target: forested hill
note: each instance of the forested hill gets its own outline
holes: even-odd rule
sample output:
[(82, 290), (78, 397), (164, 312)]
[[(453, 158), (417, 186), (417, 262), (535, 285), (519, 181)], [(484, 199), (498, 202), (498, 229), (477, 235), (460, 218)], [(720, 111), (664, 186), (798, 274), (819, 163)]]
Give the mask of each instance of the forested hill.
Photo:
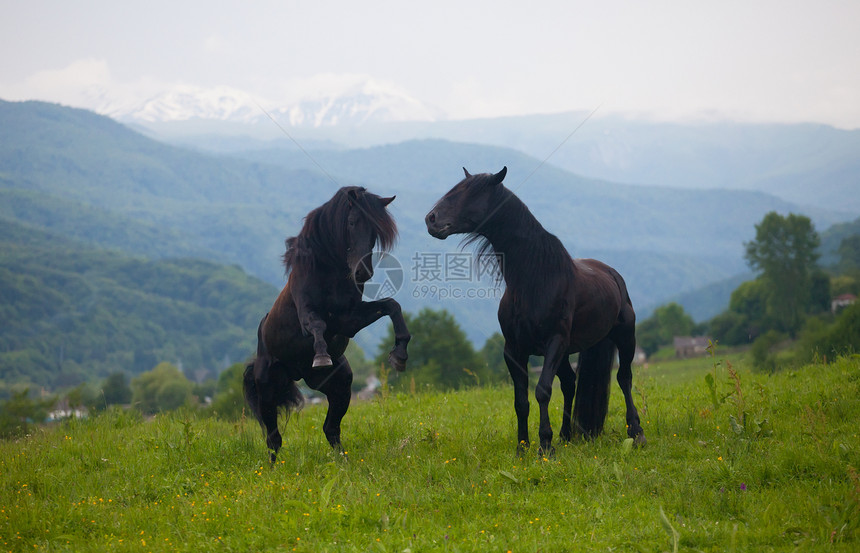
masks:
[(157, 142), (105, 117), (87, 111), (38, 102), (0, 102), (0, 216), (92, 244), (152, 258), (188, 256), (239, 264), (249, 272), (277, 285), (284, 277), (279, 257), (283, 252), (283, 240), (309, 210), (331, 194), (331, 183), (324, 175), (304, 170), (292, 171), (274, 166), (197, 153)]
[[(441, 242), (428, 235), (422, 218), (435, 201), (462, 177), (462, 165), (475, 173), (509, 167), (506, 185), (518, 194), (547, 229), (557, 235), (574, 256), (598, 258), (616, 267), (624, 276), (640, 317), (680, 293), (691, 292), (746, 271), (742, 243), (754, 237), (754, 225), (769, 211), (805, 213), (822, 229), (857, 215), (804, 207), (761, 192), (730, 190), (685, 190), (659, 186), (634, 186), (581, 177), (509, 148), (435, 140), (417, 140), (365, 149), (313, 151), (310, 156), (281, 149), (245, 153), (245, 159), (195, 151), (158, 142), (109, 119), (89, 112), (43, 102), (0, 102), (0, 217), (96, 248), (104, 248), (147, 259), (196, 258), (235, 265), (276, 287), (282, 286), (284, 239), (299, 232), (304, 215), (331, 197), (339, 185), (360, 184), (379, 194), (398, 195), (391, 207), (401, 233), (394, 255), (400, 260), (406, 280), (395, 298), (411, 313), (426, 307), (449, 310), (478, 347), (497, 329), (498, 296), (489, 293), (472, 300), (458, 300), (428, 293), (416, 279), (416, 260), (459, 251), (457, 238)], [(685, 308), (705, 319), (726, 308), (727, 294), (712, 295), (691, 294)], [(373, 351), (386, 329), (374, 327), (356, 336), (366, 351)], [(57, 343), (39, 355), (69, 364), (68, 347)], [(472, 289), (492, 287), (484, 282), (468, 282)], [(242, 336), (253, 335), (254, 320)], [(255, 318), (271, 305), (263, 302)], [(430, 282), (438, 289), (452, 283)], [(168, 350), (175, 359), (186, 357)]]
[(153, 261), (96, 249), (0, 218), (0, 386), (27, 383), (54, 388), (104, 376), (119, 369), (134, 373), (149, 370), (162, 359), (182, 365), (186, 370), (219, 369), (250, 356), (255, 346), (255, 329), (261, 315), (266, 312), (277, 292), (273, 286), (246, 274), (241, 268), (192, 259), (166, 259)]

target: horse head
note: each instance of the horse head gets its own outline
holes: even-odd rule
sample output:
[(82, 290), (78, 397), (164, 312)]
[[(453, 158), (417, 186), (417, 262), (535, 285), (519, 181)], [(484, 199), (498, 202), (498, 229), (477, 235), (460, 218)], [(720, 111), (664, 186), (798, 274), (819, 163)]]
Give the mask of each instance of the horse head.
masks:
[(321, 270), (339, 271), (345, 269), (348, 277), (359, 283), (364, 283), (373, 276), (372, 251), (377, 242), (383, 251), (389, 251), (397, 236), (396, 224), (386, 208), (395, 198), (383, 198), (371, 193), (361, 186), (342, 187), (328, 202), (308, 213), (299, 235), (286, 239), (287, 248), (282, 260), (288, 273), (301, 267), (306, 272), (311, 266)]
[(363, 283), (371, 279), (373, 275), (372, 255), (374, 247), (378, 241), (382, 249), (389, 250), (396, 234), (396, 227), (386, 208), (395, 198), (394, 196), (387, 198), (380, 197), (367, 191), (363, 188), (352, 187), (345, 190), (348, 201), (348, 209), (346, 219), (346, 263), (350, 270), (351, 278), (357, 283)]
[(505, 167), (496, 174), (487, 173), (472, 175), (464, 168), (465, 177), (442, 197), (425, 217), (425, 222), (429, 234), (438, 239), (444, 239), (453, 234), (467, 234), (477, 232), (494, 208), (493, 200), (507, 172)]

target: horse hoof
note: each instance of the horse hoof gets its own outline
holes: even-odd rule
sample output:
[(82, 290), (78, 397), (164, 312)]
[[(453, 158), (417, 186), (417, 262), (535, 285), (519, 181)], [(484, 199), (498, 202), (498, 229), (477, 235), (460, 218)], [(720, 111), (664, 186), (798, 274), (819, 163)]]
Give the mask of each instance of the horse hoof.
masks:
[(392, 353), (390, 354), (388, 359), (390, 366), (398, 372), (404, 372), (406, 367), (406, 359), (402, 359), (396, 356)]
[(646, 445), (647, 441), (644, 435), (644, 433), (639, 433), (638, 435), (634, 437), (634, 444), (633, 442), (634, 447), (643, 447)]
[(530, 443), (527, 441), (520, 441), (517, 446), (516, 453), (517, 457), (523, 457), (530, 448)]
[(542, 458), (546, 459), (554, 457), (555, 453), (555, 447), (551, 445), (545, 446), (540, 446), (539, 453)]
[(326, 354), (319, 354), (314, 357), (312, 365), (313, 368), (323, 368), (332, 367), (333, 363), (330, 356)]
[(271, 454), (270, 452), (270, 463), (271, 465), (275, 465), (276, 461), (276, 453), (272, 452)]

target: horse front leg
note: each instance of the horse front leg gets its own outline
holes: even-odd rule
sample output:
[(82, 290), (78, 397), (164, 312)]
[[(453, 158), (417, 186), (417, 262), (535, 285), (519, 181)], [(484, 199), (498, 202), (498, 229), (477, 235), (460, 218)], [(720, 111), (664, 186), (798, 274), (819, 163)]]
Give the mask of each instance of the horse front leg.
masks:
[(388, 362), (396, 371), (401, 372), (405, 370), (408, 357), (407, 346), (411, 338), (404, 318), (402, 314), (401, 306), (394, 300), (389, 298), (381, 301), (389, 302), (387, 306), (388, 311), (388, 315), (392, 322), (395, 338), (395, 344), (389, 354)]
[(349, 313), (341, 317), (339, 324), (340, 333), (351, 338), (359, 331), (384, 316), (388, 316), (391, 320), (393, 326), (395, 338), (395, 344), (389, 355), (388, 362), (398, 372), (404, 371), (408, 357), (407, 346), (411, 338), (399, 303), (390, 297), (385, 299), (360, 303)]
[(530, 445), (528, 425), (528, 420), (530, 408), (528, 394), (528, 355), (516, 352), (507, 341), (504, 350), (504, 358), (514, 385), (514, 406), (517, 419), (517, 454), (521, 456)]
[(535, 397), (538, 403), (540, 412), (539, 435), (542, 455), (552, 455), (554, 451), (551, 443), (553, 435), (548, 408), (552, 393), (553, 382), (563, 357), (567, 355), (567, 340), (560, 334), (553, 336), (550, 340), (547, 348), (541, 373), (535, 391)]
[(311, 335), (313, 339), (314, 356), (312, 366), (314, 369), (331, 367), (333, 365), (332, 360), (328, 353), (328, 347), (324, 336), (327, 326), (325, 321), (315, 310), (303, 304), (298, 310), (299, 318), (303, 333)]

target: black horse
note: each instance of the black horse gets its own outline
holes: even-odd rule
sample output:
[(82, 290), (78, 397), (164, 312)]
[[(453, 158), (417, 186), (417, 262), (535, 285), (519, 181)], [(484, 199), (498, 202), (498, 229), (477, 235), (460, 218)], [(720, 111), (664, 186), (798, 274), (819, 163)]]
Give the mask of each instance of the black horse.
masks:
[(273, 463), (282, 444), (277, 422), (279, 408), (289, 412), (302, 405), (302, 397), (295, 383), (302, 378), (309, 387), (326, 394), (329, 405), (322, 431), (333, 448), (341, 449), (341, 423), (350, 403), (353, 374), (344, 352), (351, 337), (383, 316), (391, 317), (395, 332), (395, 343), (388, 360), (397, 371), (404, 371), (407, 359), (407, 346), (410, 336), (398, 303), (390, 298), (369, 302), (362, 301), (364, 285), (373, 275), (371, 255), (376, 242), (384, 252), (390, 249), (397, 235), (396, 224), (385, 207), (395, 198), (382, 198), (359, 187), (343, 187), (328, 202), (307, 214), (300, 234), (286, 240), (286, 252), (282, 258), (289, 276), (286, 285), (258, 327), (257, 355), (244, 371), (244, 393), (250, 408), (264, 429)]
[[(545, 356), (535, 394), (540, 410), (539, 438), (542, 451), (551, 452), (552, 431), (548, 411), (554, 377), (559, 376), (564, 402), (560, 439), (571, 440), (571, 417), (575, 420), (577, 432), (586, 437), (594, 437), (601, 432), (608, 408), (611, 369), (617, 348), (620, 366), (616, 378), (625, 396), (627, 433), (639, 446), (646, 441), (632, 395), (632, 363), (635, 347), (635, 314), (623, 279), (613, 268), (593, 259), (572, 259), (558, 238), (544, 229), (522, 201), (502, 184), (507, 170), (505, 166), (499, 173), (471, 175), (464, 169), (466, 177), (440, 199), (425, 219), (428, 233), (442, 240), (453, 234), (467, 234), (467, 242), (476, 242), (480, 253), (499, 256), (498, 267), (507, 286), (497, 313), (505, 341), (504, 356), (515, 387), (515, 409), (518, 421), (518, 451), (529, 445), (528, 420), (529, 411), (527, 366), (529, 355)], [(577, 372), (571, 366), (568, 355), (580, 351)]]

